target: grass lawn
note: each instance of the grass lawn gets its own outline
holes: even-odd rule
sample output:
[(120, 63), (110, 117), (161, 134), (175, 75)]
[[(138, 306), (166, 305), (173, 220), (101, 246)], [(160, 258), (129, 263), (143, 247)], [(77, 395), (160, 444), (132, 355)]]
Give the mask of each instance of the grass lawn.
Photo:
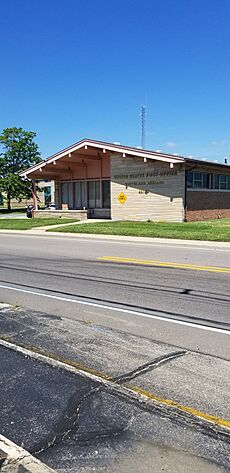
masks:
[(0, 219), (0, 229), (19, 230), (28, 230), (37, 227), (52, 225), (63, 224), (75, 222), (78, 221), (75, 219), (61, 218), (43, 218), (33, 219), (35, 218), (27, 219), (8, 218), (6, 219)]
[(89, 223), (78, 225), (74, 225), (67, 227), (63, 226), (63, 227), (47, 230), (49, 231), (75, 233), (99, 234), (112, 235), (137, 236), (140, 237), (168, 238), (192, 240), (226, 241), (225, 242), (230, 241), (230, 219), (220, 219), (201, 222), (181, 223), (141, 222), (122, 221)]

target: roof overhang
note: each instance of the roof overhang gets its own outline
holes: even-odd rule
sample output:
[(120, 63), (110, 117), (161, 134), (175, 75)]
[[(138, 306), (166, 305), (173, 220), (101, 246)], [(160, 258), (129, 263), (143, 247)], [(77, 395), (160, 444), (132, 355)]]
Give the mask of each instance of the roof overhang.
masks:
[(67, 148), (64, 149), (45, 160), (20, 173), (20, 176), (28, 179), (33, 178), (43, 178), (43, 170), (48, 174), (54, 174), (54, 179), (56, 170), (53, 166), (59, 161), (59, 165), (65, 165), (75, 158), (79, 156), (86, 159), (97, 159), (98, 155), (102, 155), (108, 153), (116, 153), (120, 154), (124, 157), (131, 157), (142, 158), (145, 160), (151, 160), (174, 164), (184, 163), (185, 159), (182, 157), (163, 153), (155, 151), (149, 151), (136, 148), (128, 147), (116, 144), (97, 141), (94, 140), (84, 139)]

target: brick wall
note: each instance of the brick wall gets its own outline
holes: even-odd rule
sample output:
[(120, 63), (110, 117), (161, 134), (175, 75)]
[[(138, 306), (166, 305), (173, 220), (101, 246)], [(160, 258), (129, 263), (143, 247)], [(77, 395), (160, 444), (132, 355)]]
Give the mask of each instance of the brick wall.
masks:
[(204, 191), (195, 191), (187, 190), (187, 198), (186, 221), (194, 221), (212, 219), (230, 217), (230, 191)]

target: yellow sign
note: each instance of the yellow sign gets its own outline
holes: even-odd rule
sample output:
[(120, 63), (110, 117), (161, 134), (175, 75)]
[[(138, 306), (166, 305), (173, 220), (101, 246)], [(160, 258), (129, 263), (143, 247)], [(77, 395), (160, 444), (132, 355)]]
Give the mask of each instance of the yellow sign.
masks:
[(124, 204), (126, 202), (127, 198), (127, 197), (122, 191), (118, 196), (118, 198), (117, 196), (119, 202), (122, 204)]

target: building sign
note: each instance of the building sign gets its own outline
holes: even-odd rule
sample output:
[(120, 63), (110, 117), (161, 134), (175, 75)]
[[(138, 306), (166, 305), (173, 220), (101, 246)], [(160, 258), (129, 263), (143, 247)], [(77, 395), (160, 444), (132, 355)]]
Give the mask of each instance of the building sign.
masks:
[(156, 171), (158, 170), (150, 172), (130, 173), (114, 175), (113, 180), (123, 181), (126, 186), (130, 185), (137, 186), (153, 186), (162, 185), (165, 183), (164, 178), (175, 176), (177, 175), (177, 171), (173, 170), (169, 170), (159, 171)]
[(127, 198), (127, 197), (122, 191), (118, 196), (117, 198), (120, 203), (123, 204), (126, 202)]

